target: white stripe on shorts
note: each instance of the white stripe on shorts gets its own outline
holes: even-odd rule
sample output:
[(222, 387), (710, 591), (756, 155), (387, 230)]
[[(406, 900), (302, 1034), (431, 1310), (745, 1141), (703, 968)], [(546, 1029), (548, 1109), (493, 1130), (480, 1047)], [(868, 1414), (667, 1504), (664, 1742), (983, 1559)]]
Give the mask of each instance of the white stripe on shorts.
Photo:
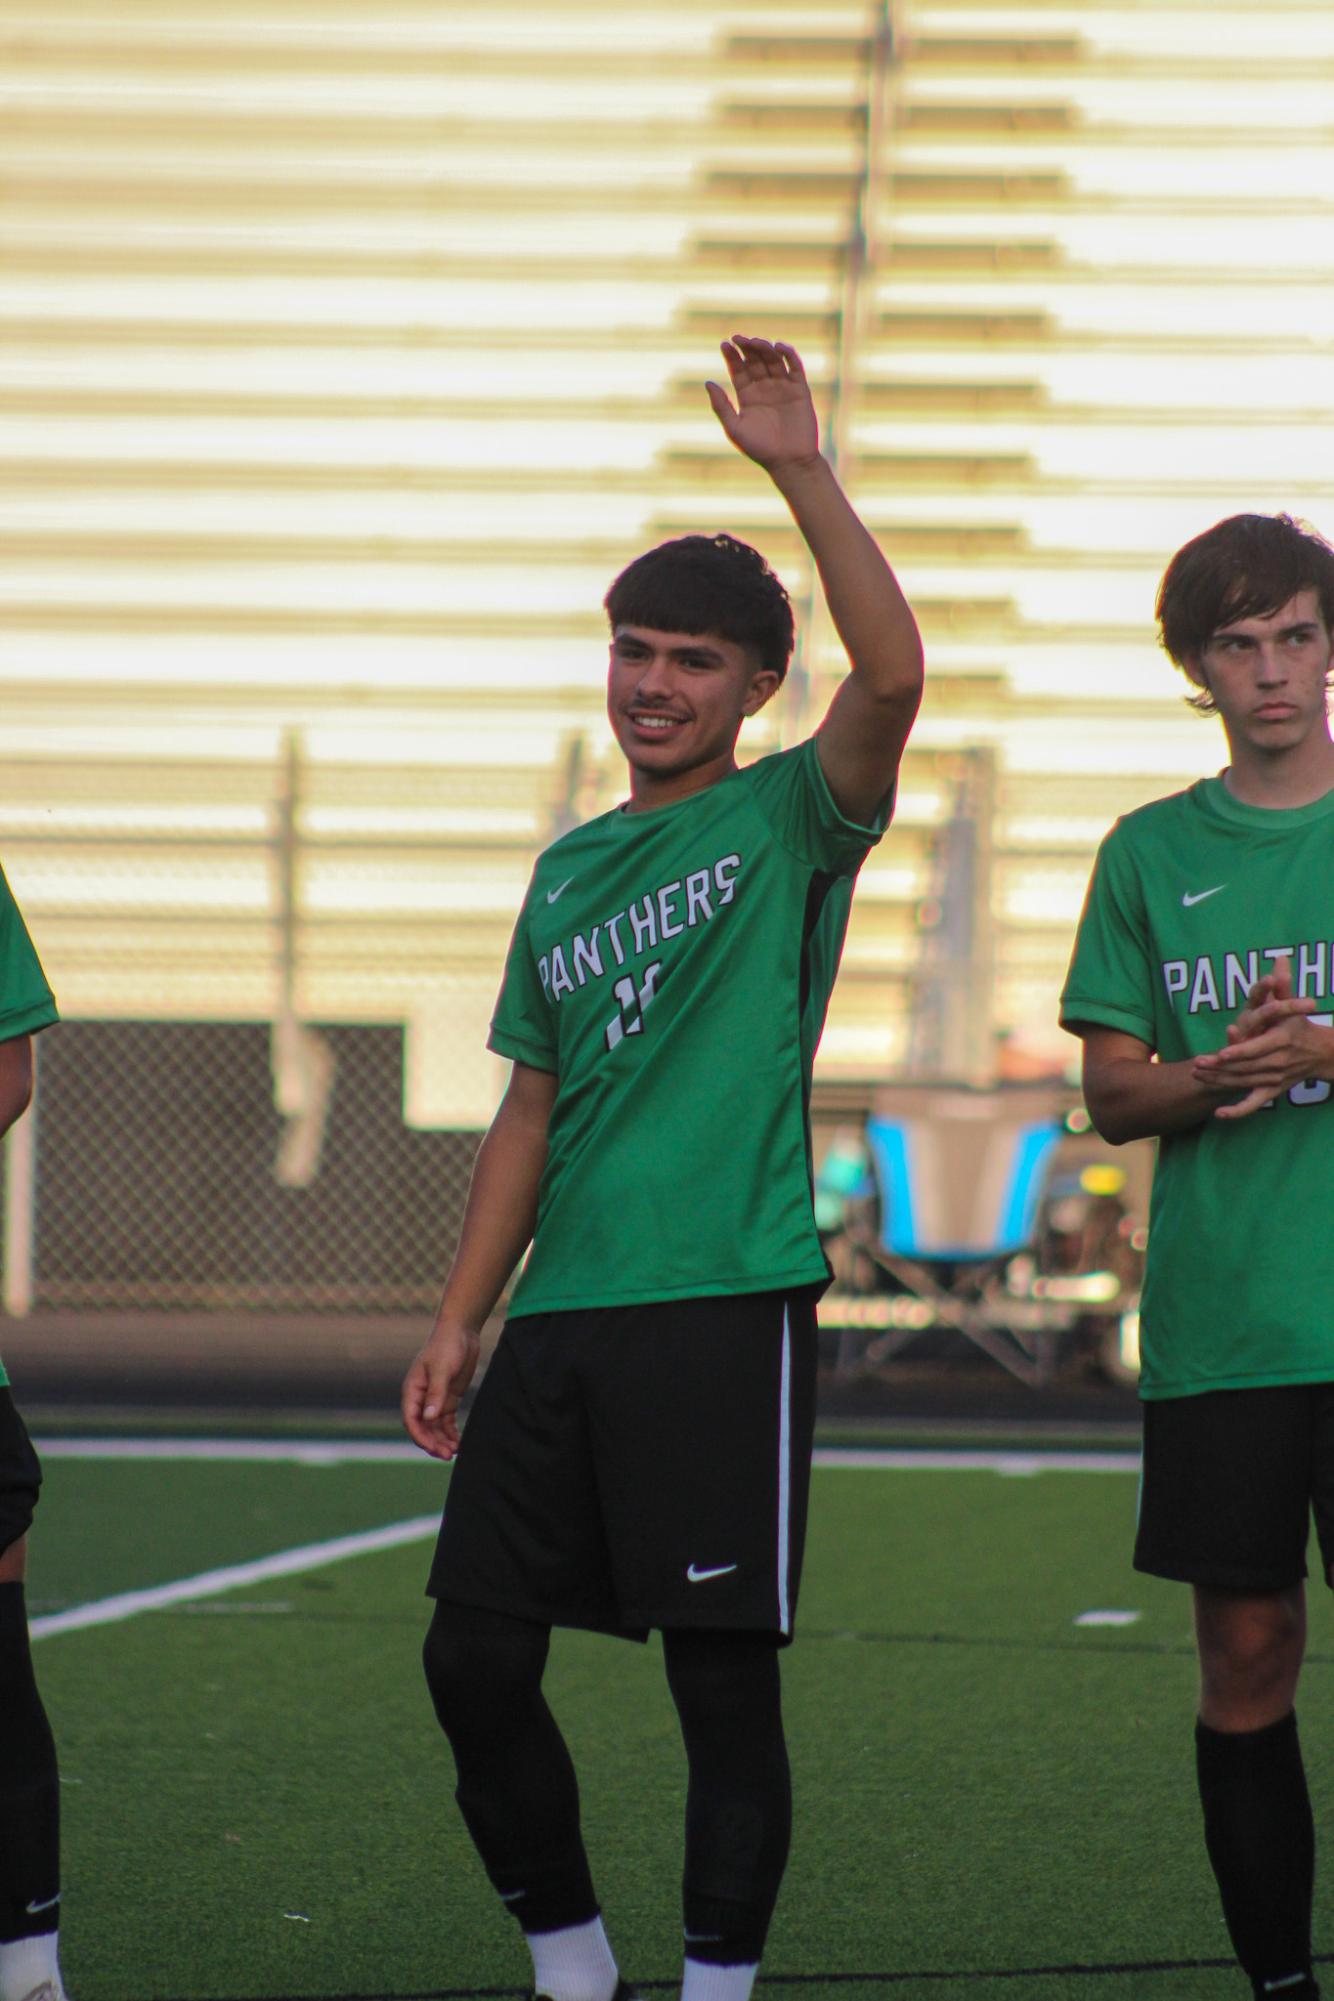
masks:
[(779, 1434), (777, 1553), (777, 1586), (779, 1629), (785, 1636), (790, 1630), (788, 1581), (791, 1495), (790, 1436), (790, 1379), (791, 1367), (789, 1314), (786, 1301), (784, 1307), (781, 1354)]

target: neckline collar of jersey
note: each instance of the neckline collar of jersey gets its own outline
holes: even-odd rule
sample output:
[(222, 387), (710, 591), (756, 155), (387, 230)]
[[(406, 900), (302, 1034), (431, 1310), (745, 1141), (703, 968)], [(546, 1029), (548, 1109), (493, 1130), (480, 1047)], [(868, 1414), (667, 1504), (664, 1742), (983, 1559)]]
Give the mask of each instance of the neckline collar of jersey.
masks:
[(632, 828), (646, 822), (657, 821), (717, 794), (719, 790), (737, 778), (744, 767), (735, 766), (712, 783), (680, 798), (655, 806), (633, 809), (628, 799), (612, 810), (610, 817), (617, 824)]
[(1334, 813), (1334, 787), (1315, 800), (1299, 806), (1284, 808), (1263, 807), (1239, 800), (1229, 791), (1221, 774), (1200, 780), (1193, 789), (1201, 803), (1216, 816), (1237, 825), (1272, 830), (1279, 827), (1292, 827), (1319, 820)]

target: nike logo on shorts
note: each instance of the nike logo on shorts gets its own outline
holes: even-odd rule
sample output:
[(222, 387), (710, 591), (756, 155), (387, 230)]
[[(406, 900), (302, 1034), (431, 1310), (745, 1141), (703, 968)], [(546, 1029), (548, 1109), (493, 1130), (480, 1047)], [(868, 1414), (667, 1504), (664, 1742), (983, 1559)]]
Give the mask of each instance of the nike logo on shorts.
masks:
[(25, 1906), (26, 1913), (30, 1915), (37, 1915), (53, 1908), (60, 1903), (62, 1893), (58, 1892), (53, 1896), (44, 1900), (31, 1900)]
[(739, 1566), (735, 1563), (715, 1567), (703, 1568), (691, 1563), (687, 1568), (687, 1580), (692, 1583), (710, 1580), (736, 1571)]

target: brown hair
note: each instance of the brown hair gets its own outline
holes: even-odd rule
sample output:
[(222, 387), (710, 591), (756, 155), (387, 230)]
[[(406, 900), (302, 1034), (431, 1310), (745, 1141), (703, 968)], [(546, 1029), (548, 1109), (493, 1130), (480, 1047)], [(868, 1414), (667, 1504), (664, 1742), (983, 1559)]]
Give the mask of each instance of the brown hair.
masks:
[(793, 615), (787, 590), (757, 550), (727, 534), (685, 536), (656, 546), (632, 561), (613, 582), (603, 602), (612, 630), (625, 623), (693, 635), (709, 634), (751, 648), (763, 668), (784, 679), (794, 643)]
[[(1315, 590), (1327, 630), (1334, 634), (1334, 548), (1312, 528), (1288, 515), (1241, 514), (1225, 519), (1186, 544), (1172, 558), (1160, 584), (1156, 604), (1162, 646), (1172, 660), (1189, 674), (1217, 630), (1242, 619), (1272, 615), (1303, 590)], [(1216, 706), (1207, 688), (1199, 688), (1186, 699), (1201, 714), (1216, 714)]]

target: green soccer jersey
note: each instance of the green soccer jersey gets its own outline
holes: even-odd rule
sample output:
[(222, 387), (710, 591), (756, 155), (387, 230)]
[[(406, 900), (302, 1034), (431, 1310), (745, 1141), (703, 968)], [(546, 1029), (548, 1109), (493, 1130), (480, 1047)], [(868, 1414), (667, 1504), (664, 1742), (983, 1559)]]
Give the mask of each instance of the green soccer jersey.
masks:
[[(1061, 1021), (1119, 1028), (1150, 1045), (1165, 1062), (1221, 1048), (1254, 980), (1286, 961), (1296, 993), (1318, 1001), (1317, 1022), (1334, 1023), (1334, 792), (1305, 807), (1275, 811), (1241, 803), (1214, 777), (1126, 816), (1109, 833), (1098, 856), (1062, 1000)], [(1332, 1085), (1314, 1080), (1291, 1088), (1269, 1108), (1236, 1122), (1213, 1119), (1158, 1141), (1141, 1323), (1142, 1393), (1150, 1399), (1249, 1386), (1334, 1380), (1334, 1237), (1323, 1212), (1334, 1171)]]
[(824, 1282), (828, 1273), (813, 1219), (807, 1111), (812, 1065), (841, 951), (856, 872), (888, 819), (866, 828), (847, 821), (830, 796), (812, 739), (792, 751), (768, 757), (701, 792), (651, 812), (612, 811), (574, 830), (540, 855), (515, 931), (489, 1042), (495, 1051), (558, 1076), (533, 1246), (512, 1302), (512, 1314), (775, 1289)]
[[(0, 869), (0, 1043), (30, 1033), (54, 1023), (58, 1018), (55, 1002), (19, 910), (3, 873)], [(0, 1387), (9, 1381), (0, 1360)]]

